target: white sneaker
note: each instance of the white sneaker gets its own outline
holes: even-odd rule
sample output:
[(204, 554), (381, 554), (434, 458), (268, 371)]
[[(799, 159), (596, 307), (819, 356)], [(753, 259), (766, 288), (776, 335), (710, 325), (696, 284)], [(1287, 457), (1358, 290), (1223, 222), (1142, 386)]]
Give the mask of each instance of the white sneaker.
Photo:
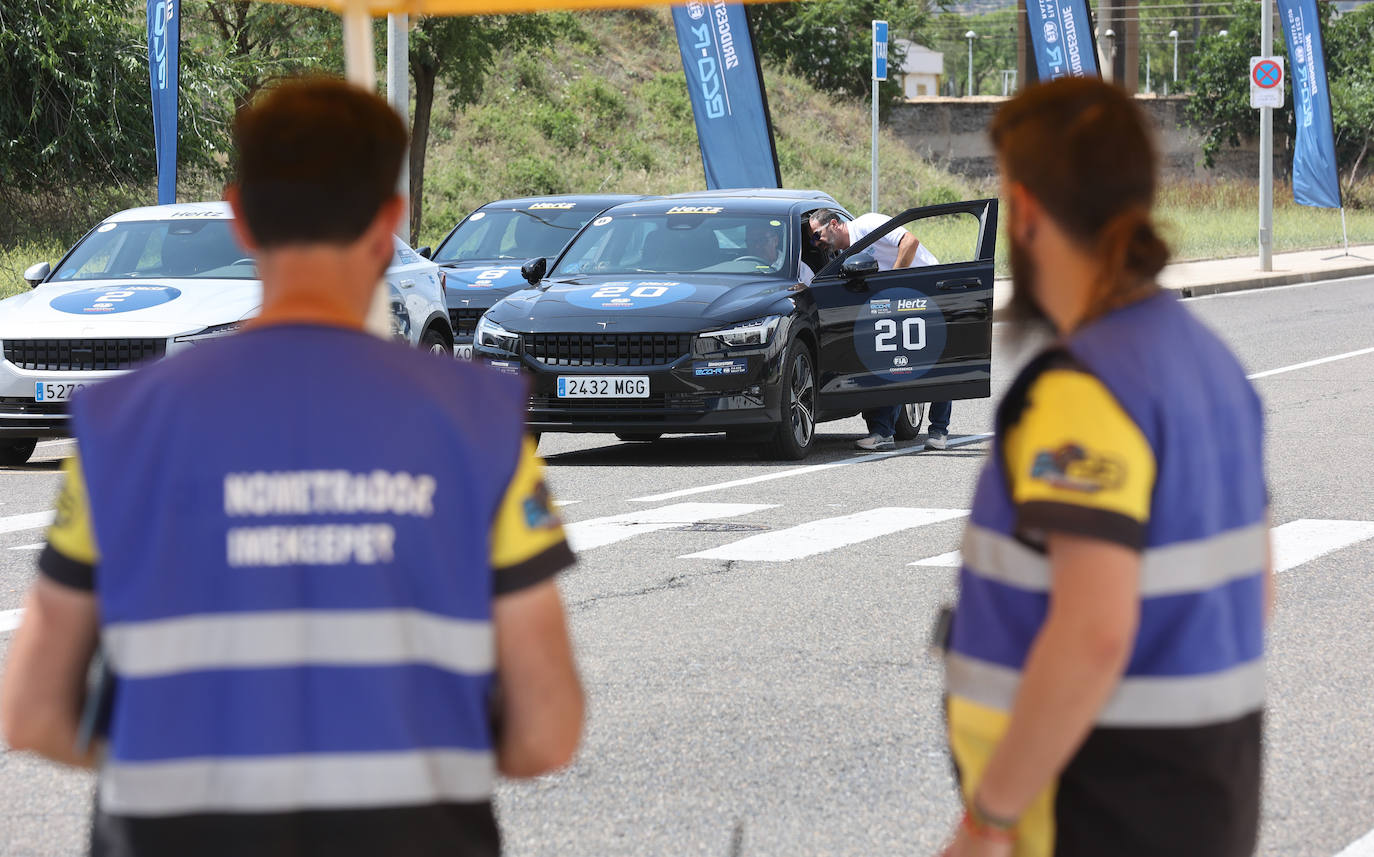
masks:
[(924, 445), (925, 449), (930, 450), (947, 450), (948, 435), (941, 433), (933, 433), (928, 435)]
[(882, 451), (895, 449), (895, 444), (893, 436), (882, 436), (875, 433), (860, 439), (855, 442), (855, 448), (866, 451)]

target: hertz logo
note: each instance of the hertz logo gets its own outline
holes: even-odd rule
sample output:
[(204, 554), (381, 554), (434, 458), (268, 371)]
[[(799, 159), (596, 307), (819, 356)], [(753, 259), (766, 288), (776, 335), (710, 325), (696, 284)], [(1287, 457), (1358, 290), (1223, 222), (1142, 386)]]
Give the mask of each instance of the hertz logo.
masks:
[(543, 202), (541, 203), (535, 203), (529, 206), (530, 210), (562, 210), (573, 209), (576, 203), (566, 202)]
[(720, 206), (692, 206), (685, 205), (671, 207), (666, 213), (670, 214), (716, 214), (721, 213), (724, 209)]

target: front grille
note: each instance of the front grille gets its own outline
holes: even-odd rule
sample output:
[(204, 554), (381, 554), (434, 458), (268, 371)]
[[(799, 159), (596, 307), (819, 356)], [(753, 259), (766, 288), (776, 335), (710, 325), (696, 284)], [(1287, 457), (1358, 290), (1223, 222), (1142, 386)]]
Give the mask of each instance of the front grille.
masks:
[(462, 337), (473, 337), (478, 320), (486, 310), (481, 308), (448, 308), (449, 316), (455, 336)]
[(646, 398), (613, 400), (599, 399), (560, 399), (553, 395), (536, 394), (530, 397), (529, 409), (532, 419), (573, 419), (580, 423), (594, 423), (598, 422), (651, 424), (704, 415), (706, 411), (706, 399), (693, 393), (658, 393)]
[(130, 369), (142, 362), (157, 359), (165, 355), (167, 340), (160, 338), (141, 339), (59, 339), (5, 340), (4, 355), (6, 360), (22, 369), (42, 371), (93, 371)]
[(31, 398), (15, 397), (0, 397), (0, 414), (25, 415), (59, 415), (67, 413), (67, 406), (65, 402), (37, 402)]
[(520, 337), (523, 353), (546, 365), (555, 366), (659, 366), (671, 364), (690, 352), (693, 336), (689, 334), (608, 334), (551, 333), (547, 334), (525, 334)]

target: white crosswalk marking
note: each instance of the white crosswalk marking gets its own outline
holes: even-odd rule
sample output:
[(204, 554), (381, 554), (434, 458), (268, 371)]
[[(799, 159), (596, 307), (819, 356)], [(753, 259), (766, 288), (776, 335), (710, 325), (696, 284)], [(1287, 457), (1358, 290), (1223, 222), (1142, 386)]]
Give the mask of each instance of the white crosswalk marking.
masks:
[(949, 568), (959, 568), (962, 564), (962, 559), (961, 552), (957, 550), (909, 563), (910, 566), (934, 567)]
[(46, 527), (51, 523), (54, 517), (54, 512), (50, 511), (15, 515), (0, 518), (0, 533), (6, 533)]
[(1370, 832), (1341, 851), (1336, 857), (1374, 857), (1374, 830)]
[(689, 502), (572, 523), (564, 526), (570, 545), (576, 551), (584, 551), (615, 543), (643, 534), (698, 522), (738, 516), (776, 507), (767, 504), (713, 503), (693, 503)]
[(967, 510), (884, 507), (853, 514), (809, 522), (795, 527), (750, 537), (717, 548), (687, 555), (683, 558), (744, 561), (785, 561), (806, 557), (909, 529), (958, 518), (968, 514)]
[(1316, 520), (1304, 519), (1286, 523), (1272, 530), (1274, 550), (1274, 568), (1276, 572), (1284, 572), (1327, 554), (1374, 537), (1374, 521)]
[(9, 550), (14, 551), (31, 551), (40, 550), (45, 547), (45, 543), (35, 543), (33, 544), (29, 544), (10, 547)]
[(22, 609), (16, 609), (0, 611), (0, 633), (11, 631), (18, 627), (21, 622), (24, 610)]

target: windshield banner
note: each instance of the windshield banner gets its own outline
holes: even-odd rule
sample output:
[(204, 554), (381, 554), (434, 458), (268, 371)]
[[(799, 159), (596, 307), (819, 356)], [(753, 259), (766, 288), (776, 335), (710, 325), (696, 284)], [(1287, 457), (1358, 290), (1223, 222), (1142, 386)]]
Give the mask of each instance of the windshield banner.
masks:
[(157, 171), (157, 204), (170, 204), (176, 201), (176, 188), (178, 113), (180, 0), (148, 0), (147, 9), (149, 61)]
[(780, 188), (781, 182), (760, 65), (754, 49), (744, 5), (738, 2), (690, 0), (685, 6), (673, 6), (673, 17), (692, 105), (708, 189), (760, 187)]
[(1319, 16), (1315, 0), (1278, 0), (1278, 11), (1288, 50), (1297, 130), (1292, 173), (1292, 182), (1295, 201), (1308, 206), (1338, 208), (1342, 206), (1334, 143), (1333, 125)]
[(1035, 58), (1038, 80), (1046, 82), (1065, 76), (1100, 77), (1093, 38), (1093, 25), (1086, 0), (1026, 0), (1028, 27)]

